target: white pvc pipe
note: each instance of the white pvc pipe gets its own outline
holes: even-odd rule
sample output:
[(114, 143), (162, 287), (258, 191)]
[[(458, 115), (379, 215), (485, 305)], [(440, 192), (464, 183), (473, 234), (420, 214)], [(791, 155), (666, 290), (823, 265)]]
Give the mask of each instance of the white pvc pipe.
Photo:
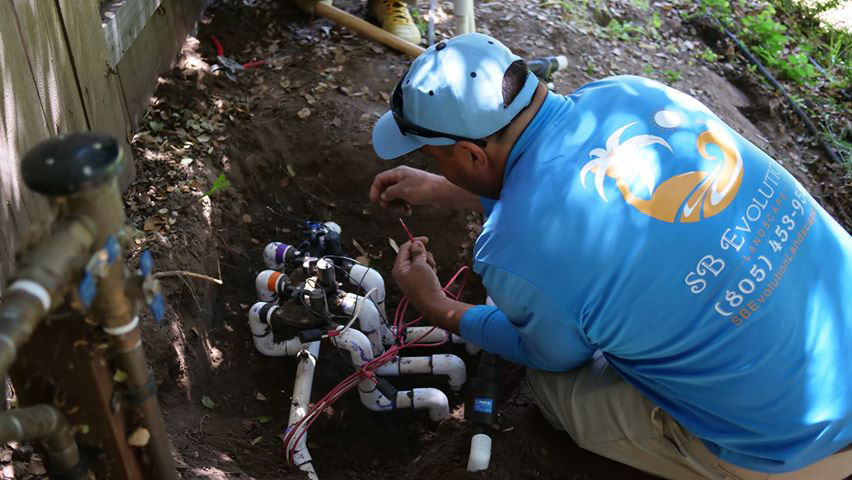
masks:
[(397, 357), (379, 368), (375, 373), (385, 376), (395, 376), (407, 374), (424, 374), (443, 375), (447, 376), (450, 388), (454, 391), (459, 391), (466, 380), (466, 367), (462, 359), (455, 355), (449, 354), (436, 354), (429, 356), (405, 357)]
[(454, 391), (459, 391), (466, 380), (466, 367), (464, 361), (458, 356), (451, 354), (436, 354), (432, 356), (432, 373), (436, 375), (443, 375), (447, 376), (450, 388)]
[(264, 355), (273, 357), (286, 356), (293, 356), (301, 350), (302, 343), (297, 336), (283, 342), (274, 343), (274, 336), (269, 321), (273, 312), (279, 308), (276, 304), (264, 302), (257, 302), (249, 309), (249, 325), (252, 333), (254, 344), (257, 350)]
[(475, 31), (475, 18), (473, 4), (473, 0), (453, 0), (454, 8), (455, 30), (455, 34), (458, 35)]
[(355, 264), (350, 268), (349, 275), (350, 283), (361, 288), (367, 293), (375, 288), (375, 292), (371, 297), (377, 305), (381, 320), (380, 325), (380, 329), (383, 345), (388, 346), (393, 344), (394, 339), (387, 325), (386, 304), (385, 306), (386, 294), (384, 280), (380, 273), (374, 269), (359, 264)]
[[(298, 354), (299, 362), (297, 368), (288, 423), (288, 431), (308, 413), (315, 369), (319, 352), (320, 342), (316, 341), (304, 345)], [(293, 464), (306, 473), (310, 480), (319, 480), (311, 462), (312, 458), (307, 448), (307, 431), (298, 440), (292, 459)]]
[(373, 298), (378, 306), (382, 313), (385, 313), (385, 297), (386, 297), (384, 280), (380, 273), (374, 269), (358, 264), (354, 264), (349, 271), (349, 278), (352, 285), (360, 287), (366, 292), (375, 288), (376, 292)]
[(287, 282), (287, 277), (278, 271), (272, 270), (264, 270), (257, 275), (255, 282), (256, 289), (259, 300), (266, 302), (271, 302), (275, 301), (283, 290)]
[(331, 343), (337, 347), (349, 352), (353, 366), (360, 367), (374, 359), (370, 342), (368, 338), (361, 332), (357, 330), (350, 328), (343, 331), (338, 335), (330, 338)]
[(492, 440), (487, 434), (481, 433), (477, 433), (471, 439), (471, 445), (467, 467), (468, 472), (476, 472), (486, 470), (490, 463)]
[(280, 242), (271, 242), (265, 246), (263, 254), (265, 264), (269, 269), (282, 270), (285, 268), (285, 261), (287, 252), (294, 247)]
[(340, 308), (348, 315), (353, 315), (357, 309), (360, 309), (358, 320), (362, 333), (366, 334), (370, 342), (373, 355), (377, 356), (384, 352), (382, 329), (383, 324), (379, 312), (374, 304), (367, 298), (350, 293), (347, 293), (340, 301)]
[[(480, 347), (467, 341), (460, 336), (449, 332), (447, 330), (425, 326), (416, 326), (414, 327), (407, 327), (403, 339), (406, 341), (414, 341), (420, 339), (417, 343), (437, 343), (446, 341), (448, 337), (450, 342), (454, 344), (465, 344), (466, 350), (469, 354), (474, 355), (480, 351)], [(391, 332), (396, 333), (396, 328), (390, 326)]]
[[(436, 388), (417, 388), (407, 391), (399, 391), (396, 399), (390, 400), (379, 391), (374, 381), (370, 379), (365, 379), (359, 383), (358, 388), (360, 398), (364, 406), (373, 411), (385, 411), (400, 408), (429, 409), (430, 418), (435, 421), (439, 421), (449, 416), (448, 400), (445, 394)], [(369, 339), (361, 332), (350, 328), (330, 339), (332, 343), (339, 348), (349, 351), (353, 365), (359, 367), (373, 360)]]
[(427, 409), (429, 412), (430, 419), (437, 422), (449, 417), (449, 404), (447, 396), (441, 391), (435, 388), (416, 388), (412, 390), (398, 392), (395, 404), (398, 409), (408, 408), (419, 409)]

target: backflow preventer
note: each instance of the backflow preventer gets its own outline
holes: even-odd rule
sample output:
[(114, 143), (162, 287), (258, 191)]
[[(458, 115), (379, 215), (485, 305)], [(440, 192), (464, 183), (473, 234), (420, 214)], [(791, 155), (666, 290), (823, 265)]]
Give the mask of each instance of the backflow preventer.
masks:
[[(436, 354), (425, 356), (400, 356), (396, 353), (408, 347), (466, 343), (461, 337), (441, 329), (425, 326), (409, 326), (396, 320), (390, 325), (386, 313), (384, 280), (377, 271), (343, 255), (340, 239), (341, 228), (335, 223), (303, 222), (304, 240), (297, 246), (276, 242), (269, 243), (262, 252), (267, 269), (257, 275), (255, 284), (259, 300), (249, 309), (249, 323), (256, 349), (265, 356), (292, 356), (298, 359), (297, 370), (284, 446), (285, 458), (313, 479), (318, 479), (307, 446), (307, 428), (319, 412), (349, 388), (357, 388), (363, 406), (374, 411), (388, 411), (402, 409), (424, 409), (434, 422), (449, 417), (448, 397), (441, 390), (433, 388), (396, 389), (385, 377), (413, 374), (427, 374), (445, 377), (451, 390), (458, 391), (466, 381), (465, 362), (454, 354)], [(311, 388), (321, 340), (327, 340), (334, 346), (347, 352), (356, 371), (324, 397), (310, 404)], [(467, 343), (467, 353), (478, 353), (478, 347)]]

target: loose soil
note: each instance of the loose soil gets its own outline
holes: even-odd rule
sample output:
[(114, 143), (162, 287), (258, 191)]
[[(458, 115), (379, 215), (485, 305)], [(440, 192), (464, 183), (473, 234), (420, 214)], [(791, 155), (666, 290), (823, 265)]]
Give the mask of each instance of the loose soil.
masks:
[[(176, 67), (162, 78), (141, 132), (133, 140), (138, 176), (125, 198), (129, 214), (138, 231), (131, 264), (144, 247), (154, 252), (158, 271), (187, 270), (223, 279), (223, 286), (179, 276), (163, 278), (170, 309), (161, 325), (146, 317), (144, 330), (147, 353), (156, 374), (168, 429), (183, 478), (237, 479), (303, 479), (283, 463), (280, 437), (286, 425), (295, 366), (292, 358), (267, 358), (255, 351), (247, 322), (247, 308), (256, 301), (253, 278), (263, 267), (262, 250), (267, 241), (297, 241), (297, 219), (332, 220), (342, 225), (346, 252), (358, 257), (357, 242), (388, 281), (390, 307), (400, 300), (389, 274), (394, 256), (388, 236), (401, 243), (405, 237), (395, 217), (370, 204), (366, 193), (374, 175), (397, 164), (377, 160), (370, 144), (370, 128), (387, 107), (387, 97), (408, 63), (406, 58), (357, 37), (326, 21), (309, 17), (282, 1), (217, 1), (204, 15), (197, 34), (186, 43)], [(556, 75), (556, 91), (566, 93), (595, 78), (622, 73), (642, 74), (644, 66), (681, 71), (684, 78), (673, 85), (698, 97), (737, 130), (778, 159), (849, 229), (852, 221), (850, 180), (839, 166), (829, 165), (801, 136), (800, 128), (777, 116), (780, 104), (738, 66), (686, 62), (703, 43), (694, 27), (683, 24), (670, 3), (654, 4), (664, 15), (657, 46), (592, 36), (593, 22), (608, 24), (607, 18), (564, 19), (557, 6), (524, 1), (477, 2), (479, 30), (494, 35), (523, 57), (562, 53), (577, 67)], [(436, 426), (422, 412), (372, 413), (363, 408), (353, 391), (342, 398), (309, 432), (309, 447), (321, 479), (474, 478), (505, 479), (542, 478), (585, 480), (653, 478), (579, 449), (566, 434), (550, 430), (522, 386), (523, 370), (506, 365), (491, 465), (487, 472), (471, 475), (464, 470), (473, 426), (464, 420), (465, 393), (450, 395), (453, 417)], [(421, 208), (406, 221), (413, 233), (429, 236), (443, 281), (468, 261), (481, 219), (465, 212)], [(242, 62), (265, 57), (266, 67), (242, 72), (234, 82), (208, 71), (216, 56), (209, 35), (214, 34), (224, 43), (226, 54)], [(323, 345), (314, 386), (314, 398), (328, 390), (352, 370), (330, 346)], [(625, 20), (648, 16), (628, 3), (610, 3), (605, 15)], [(363, 16), (365, 6), (356, 0), (334, 1), (337, 6)], [(482, 302), (484, 293), (475, 280), (465, 295), (469, 302)], [(202, 197), (222, 173), (232, 186)], [(430, 170), (425, 158), (413, 155), (405, 163)], [(475, 359), (451, 349), (468, 360), (469, 377), (475, 372)], [(429, 379), (417, 379), (419, 385), (446, 386)], [(450, 23), (439, 25), (439, 34), (451, 35)], [(212, 400), (212, 409), (201, 404), (204, 396)]]

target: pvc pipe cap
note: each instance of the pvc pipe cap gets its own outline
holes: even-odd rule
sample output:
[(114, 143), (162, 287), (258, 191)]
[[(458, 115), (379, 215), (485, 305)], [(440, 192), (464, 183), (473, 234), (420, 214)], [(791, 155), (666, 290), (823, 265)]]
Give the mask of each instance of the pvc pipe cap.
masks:
[(476, 472), (486, 470), (490, 463), (492, 440), (488, 435), (481, 433), (473, 435), (471, 439), (471, 447), (467, 467), (467, 471), (472, 472)]

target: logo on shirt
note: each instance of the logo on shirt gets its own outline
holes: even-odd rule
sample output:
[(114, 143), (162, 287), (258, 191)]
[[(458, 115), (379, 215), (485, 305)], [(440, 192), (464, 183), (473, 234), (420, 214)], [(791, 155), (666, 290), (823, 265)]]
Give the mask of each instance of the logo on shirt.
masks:
[[(728, 133), (721, 126), (711, 125), (697, 137), (696, 153), (706, 160), (719, 160), (711, 171), (693, 171), (675, 175), (655, 186), (656, 174), (653, 146), (658, 145), (674, 153), (670, 145), (662, 138), (650, 135), (636, 135), (628, 138), (622, 142), (621, 138), (625, 131), (639, 122), (632, 122), (620, 128), (610, 135), (604, 148), (595, 148), (590, 151), (591, 160), (584, 165), (579, 173), (582, 186), (586, 188), (586, 176), (590, 173), (594, 174), (595, 189), (600, 197), (607, 202), (604, 186), (607, 177), (613, 179), (624, 200), (639, 211), (656, 219), (672, 223), (679, 221), (683, 223), (694, 222), (718, 214), (728, 206), (737, 194), (743, 175), (743, 161)], [(671, 128), (680, 124), (677, 112), (663, 111), (654, 116), (660, 126)], [(715, 145), (722, 152), (721, 159), (707, 151), (709, 145)], [(645, 189), (648, 193), (647, 198), (640, 197), (637, 193), (644, 193)]]

